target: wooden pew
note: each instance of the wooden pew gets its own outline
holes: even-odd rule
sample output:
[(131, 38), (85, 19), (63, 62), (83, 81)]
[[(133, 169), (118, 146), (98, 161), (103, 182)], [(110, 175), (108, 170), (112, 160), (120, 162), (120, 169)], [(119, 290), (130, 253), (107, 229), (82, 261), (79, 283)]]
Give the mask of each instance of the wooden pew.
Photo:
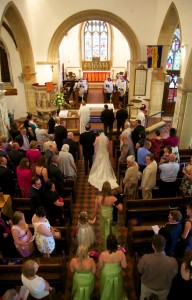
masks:
[(13, 207), (13, 211), (20, 211), (25, 215), (25, 219), (27, 223), (31, 223), (31, 220), (33, 215), (32, 208), (30, 200), (30, 198), (15, 198), (17, 197), (13, 198), (12, 203)]
[(121, 150), (116, 148), (115, 151), (115, 169), (117, 172), (118, 168), (118, 160), (121, 154)]
[[(61, 234), (61, 238), (55, 238), (55, 247), (57, 255), (59, 255), (64, 251), (65, 254), (68, 255), (69, 255), (70, 248), (71, 244), (71, 227), (69, 226), (52, 226), (56, 229), (59, 230)], [(32, 234), (34, 234), (34, 228), (32, 224), (30, 224), (29, 227), (30, 231), (31, 229)]]
[(157, 223), (158, 222), (165, 222), (166, 219), (170, 210), (173, 209), (185, 210), (185, 206), (192, 200), (192, 197), (175, 197), (173, 198), (161, 198), (147, 199), (129, 200), (125, 201), (125, 226), (129, 226), (128, 225), (131, 219), (135, 219), (139, 220), (142, 225), (153, 225)]
[[(128, 250), (131, 257), (132, 256), (133, 256), (135, 252), (139, 253), (140, 255), (150, 252), (151, 249), (152, 251), (151, 244), (151, 240), (154, 233), (151, 226), (132, 226), (134, 225), (130, 223), (128, 226), (127, 239)], [(152, 225), (156, 225), (158, 224), (154, 224)]]
[(125, 173), (127, 169), (127, 163), (122, 163), (118, 162), (117, 173), (117, 181), (119, 184), (120, 186), (121, 184), (121, 182), (125, 176)]
[(112, 142), (112, 153), (114, 158), (115, 156), (115, 151), (116, 149), (120, 149), (120, 140), (118, 139), (113, 139)]
[[(31, 223), (31, 218), (32, 220), (33, 213), (31, 205), (30, 198), (13, 198), (12, 203), (13, 207), (13, 211), (20, 211), (24, 213), (25, 217), (27, 223)], [(67, 196), (64, 198), (64, 202), (68, 202), (69, 203), (68, 205), (64, 205), (64, 213), (67, 224), (68, 222), (71, 226), (72, 224), (72, 202), (70, 193), (71, 193), (72, 188), (70, 186), (69, 189), (69, 196)]]
[(179, 149), (180, 162), (189, 162), (192, 155), (192, 149)]
[[(65, 258), (63, 257), (58, 257), (42, 258), (43, 257), (34, 259), (38, 262), (39, 266), (39, 271), (38, 269), (37, 275), (42, 277), (46, 280), (52, 285), (57, 288), (58, 287), (64, 291), (65, 289), (65, 284), (67, 275)], [(17, 285), (21, 285), (21, 274), (22, 270), (23, 262), (27, 260), (28, 259), (21, 259), (21, 264), (0, 264), (0, 281), (2, 285), (6, 286), (10, 286), (10, 284)]]

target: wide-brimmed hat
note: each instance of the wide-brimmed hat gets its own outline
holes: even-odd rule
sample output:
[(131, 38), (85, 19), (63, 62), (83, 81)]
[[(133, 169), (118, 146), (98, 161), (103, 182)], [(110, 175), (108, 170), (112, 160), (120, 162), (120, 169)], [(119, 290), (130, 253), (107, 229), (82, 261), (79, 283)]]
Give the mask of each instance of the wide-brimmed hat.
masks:
[(140, 107), (140, 110), (145, 110), (146, 109), (146, 105), (145, 104), (141, 104), (143, 105)]

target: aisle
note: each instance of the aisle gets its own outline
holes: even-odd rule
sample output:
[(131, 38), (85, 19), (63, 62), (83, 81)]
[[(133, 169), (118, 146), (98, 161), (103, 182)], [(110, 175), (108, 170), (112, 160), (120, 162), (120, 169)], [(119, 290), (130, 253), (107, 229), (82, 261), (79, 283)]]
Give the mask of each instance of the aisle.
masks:
[[(75, 244), (74, 233), (78, 220), (79, 213), (82, 211), (86, 211), (90, 217), (92, 215), (94, 207), (94, 201), (97, 194), (97, 190), (88, 183), (88, 176), (84, 176), (84, 167), (82, 154), (78, 163), (78, 174), (76, 196), (76, 202), (73, 206), (73, 224), (71, 232), (72, 236), (72, 244), (69, 257), (69, 261), (73, 256), (74, 257), (77, 248)], [(128, 268), (123, 272), (124, 282), (126, 289), (127, 295), (129, 296), (129, 300), (135, 300), (135, 294), (133, 288), (133, 283), (132, 270), (133, 266), (132, 262), (127, 255), (128, 264)], [(99, 253), (102, 251), (101, 238), (100, 234), (99, 219), (99, 213), (96, 222), (93, 226), (96, 236), (97, 241), (93, 249), (95, 251)], [(126, 247), (127, 232), (127, 228), (123, 226), (123, 220), (122, 215), (119, 217), (120, 224), (118, 229), (119, 233), (119, 244)], [(65, 299), (70, 299), (70, 293), (72, 285), (72, 276), (69, 270), (68, 274), (67, 289)], [(99, 300), (99, 272), (97, 272), (96, 277), (96, 288), (93, 295)], [(112, 143), (110, 140), (110, 158), (114, 167), (114, 160), (111, 155), (112, 151)], [(69, 267), (69, 262), (67, 263)]]
[(104, 103), (103, 90), (102, 88), (90, 88), (88, 92), (87, 99), (87, 103)]

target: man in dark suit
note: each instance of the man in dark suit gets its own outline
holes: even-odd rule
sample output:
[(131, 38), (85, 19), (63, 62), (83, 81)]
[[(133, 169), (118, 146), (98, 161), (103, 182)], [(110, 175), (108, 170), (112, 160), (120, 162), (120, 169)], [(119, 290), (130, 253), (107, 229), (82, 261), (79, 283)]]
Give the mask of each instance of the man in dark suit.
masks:
[(0, 187), (1, 191), (5, 194), (10, 194), (12, 196), (14, 195), (15, 189), (15, 185), (13, 173), (7, 166), (7, 160), (4, 156), (0, 157)]
[(61, 151), (61, 149), (63, 145), (63, 140), (67, 138), (67, 130), (65, 126), (66, 126), (66, 122), (62, 120), (61, 122), (60, 120), (60, 125), (56, 126), (55, 127), (55, 143), (56, 141), (58, 151)]
[(132, 130), (132, 135), (131, 137), (134, 145), (135, 147), (140, 138), (139, 135), (141, 131), (145, 131), (145, 127), (141, 125), (141, 120), (135, 120), (135, 126), (133, 132)]
[(54, 155), (52, 158), (52, 162), (49, 164), (48, 169), (48, 177), (54, 182), (56, 189), (60, 196), (65, 197), (66, 195), (65, 191), (64, 190), (64, 178), (62, 173), (59, 167), (58, 168), (59, 161), (59, 157), (58, 155)]
[(84, 133), (80, 134), (80, 144), (82, 145), (83, 151), (84, 161), (85, 175), (88, 175), (88, 161), (89, 163), (89, 169), (91, 169), (92, 165), (92, 158), (94, 154), (94, 145), (93, 145), (95, 141), (95, 133), (90, 131), (91, 127), (90, 124), (87, 124), (85, 127), (86, 131)]
[(21, 133), (17, 136), (15, 138), (14, 142), (17, 142), (19, 144), (21, 152), (22, 151), (25, 155), (26, 153), (26, 152), (30, 147), (29, 142), (29, 138), (28, 138), (26, 129), (23, 125), (23, 127), (21, 127), (20, 131)]
[(106, 103), (104, 106), (104, 109), (101, 114), (101, 120), (104, 124), (104, 132), (107, 137), (107, 130), (109, 126), (109, 137), (110, 141), (112, 139), (113, 127), (114, 118), (114, 114), (112, 109), (108, 109), (108, 105)]
[(54, 134), (55, 124), (55, 118), (57, 117), (57, 113), (55, 112), (53, 112), (52, 115), (53, 116), (49, 119), (48, 124), (48, 134)]
[(63, 140), (63, 144), (68, 144), (69, 146), (69, 153), (71, 153), (72, 154), (75, 161), (77, 160), (77, 158), (78, 146), (76, 141), (74, 141), (74, 136), (73, 132), (68, 132), (67, 137), (67, 138)]
[(41, 183), (40, 179), (36, 176), (34, 176), (31, 181), (31, 185), (32, 184), (29, 191), (29, 195), (32, 208), (34, 214), (36, 211), (37, 207), (41, 206), (45, 206), (45, 197), (44, 193), (41, 189)]
[(119, 103), (121, 104), (119, 105), (120, 109), (118, 110), (116, 114), (117, 126), (117, 133), (116, 138), (119, 138), (120, 131), (121, 127), (123, 132), (124, 128), (124, 124), (126, 120), (127, 118), (128, 120), (128, 113), (126, 109), (124, 109), (124, 107), (123, 103)]
[(9, 151), (9, 158), (11, 162), (11, 167), (15, 174), (16, 174), (16, 169), (19, 164), (21, 160), (24, 156), (23, 152), (19, 150), (20, 148), (19, 144), (15, 142), (14, 143), (13, 142), (11, 146), (13, 150)]

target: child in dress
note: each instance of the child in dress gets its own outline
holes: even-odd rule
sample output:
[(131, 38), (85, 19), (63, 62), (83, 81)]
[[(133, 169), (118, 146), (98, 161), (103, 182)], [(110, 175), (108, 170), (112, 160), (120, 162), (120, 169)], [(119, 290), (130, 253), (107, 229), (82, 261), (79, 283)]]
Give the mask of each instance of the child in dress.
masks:
[(77, 227), (77, 241), (78, 245), (83, 245), (88, 248), (94, 244), (96, 240), (94, 231), (89, 223), (88, 218), (88, 216), (86, 212), (81, 212), (79, 216), (79, 221)]

